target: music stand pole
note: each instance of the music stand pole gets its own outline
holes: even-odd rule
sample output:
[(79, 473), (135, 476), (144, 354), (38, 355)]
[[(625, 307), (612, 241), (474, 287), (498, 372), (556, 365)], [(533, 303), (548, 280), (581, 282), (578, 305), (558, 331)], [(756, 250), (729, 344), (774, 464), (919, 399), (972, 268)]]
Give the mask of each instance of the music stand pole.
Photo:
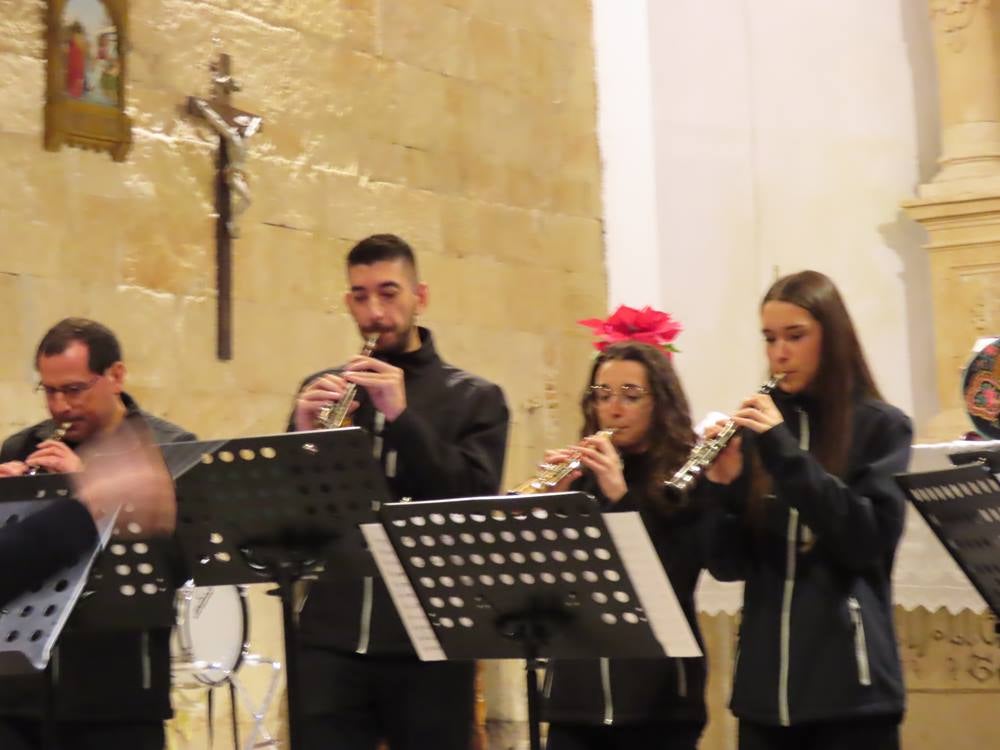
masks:
[(543, 646), (547, 640), (545, 629), (539, 622), (528, 619), (515, 618), (500, 626), (501, 631), (509, 633), (508, 637), (522, 645), (525, 664), (525, 683), (528, 712), (529, 743), (531, 750), (541, 750), (541, 714), (537, 674), (539, 666), (539, 657)]

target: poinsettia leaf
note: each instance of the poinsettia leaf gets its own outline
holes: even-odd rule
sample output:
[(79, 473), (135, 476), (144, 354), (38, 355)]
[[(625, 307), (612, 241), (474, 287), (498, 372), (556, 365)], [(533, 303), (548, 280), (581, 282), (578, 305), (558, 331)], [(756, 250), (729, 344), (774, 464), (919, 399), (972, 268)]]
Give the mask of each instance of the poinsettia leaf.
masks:
[(638, 309), (621, 304), (609, 317), (603, 320), (595, 318), (581, 320), (577, 322), (592, 329), (596, 340), (595, 347), (602, 352), (610, 344), (630, 340), (662, 348), (668, 354), (679, 351), (669, 343), (683, 330), (683, 326), (669, 314), (655, 309), (648, 305)]

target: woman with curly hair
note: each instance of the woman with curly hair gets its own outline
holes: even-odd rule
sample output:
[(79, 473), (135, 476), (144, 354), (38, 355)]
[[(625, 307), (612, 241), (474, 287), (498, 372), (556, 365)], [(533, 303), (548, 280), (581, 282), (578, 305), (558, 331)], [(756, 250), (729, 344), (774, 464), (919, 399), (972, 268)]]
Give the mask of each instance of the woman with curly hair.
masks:
[[(668, 355), (660, 347), (631, 340), (608, 345), (593, 363), (582, 403), (584, 438), (575, 446), (545, 454), (548, 463), (560, 463), (578, 454), (582, 468), (566, 478), (556, 490), (579, 490), (595, 495), (604, 512), (638, 511), (697, 639), (701, 643), (695, 614), (694, 590), (703, 565), (700, 513), (687, 497), (666, 489), (663, 483), (683, 464), (695, 441), (686, 398)], [(659, 748), (666, 750), (694, 750), (706, 720), (704, 693), (706, 670), (704, 658), (617, 659), (602, 658), (587, 660), (553, 660), (548, 665), (543, 690), (543, 714), (550, 723), (547, 750), (579, 750)], [(594, 434), (613, 429), (612, 437)]]

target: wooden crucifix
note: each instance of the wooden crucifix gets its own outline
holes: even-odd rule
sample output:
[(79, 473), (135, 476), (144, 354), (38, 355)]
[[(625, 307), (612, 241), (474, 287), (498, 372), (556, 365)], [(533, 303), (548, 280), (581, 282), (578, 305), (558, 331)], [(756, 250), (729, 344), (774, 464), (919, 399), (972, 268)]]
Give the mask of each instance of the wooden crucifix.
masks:
[(246, 152), (244, 141), (260, 130), (262, 123), (260, 116), (233, 107), (230, 102), (232, 92), (240, 90), (240, 85), (232, 78), (230, 56), (222, 53), (218, 61), (212, 64), (212, 98), (189, 97), (187, 101), (187, 113), (205, 120), (218, 133), (219, 141), (215, 187), (217, 279), (217, 357), (221, 360), (232, 360), (232, 240), (238, 236), (238, 218), (248, 207), (251, 201), (249, 188), (244, 168)]

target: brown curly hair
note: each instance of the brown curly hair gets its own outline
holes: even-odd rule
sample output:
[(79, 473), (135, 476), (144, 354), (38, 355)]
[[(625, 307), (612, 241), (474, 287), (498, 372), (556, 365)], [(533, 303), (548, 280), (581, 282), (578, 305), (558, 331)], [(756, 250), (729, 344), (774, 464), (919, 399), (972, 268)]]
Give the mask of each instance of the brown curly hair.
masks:
[(653, 471), (650, 472), (646, 495), (654, 499), (663, 495), (663, 484), (685, 461), (696, 440), (687, 399), (670, 359), (662, 349), (647, 344), (627, 341), (609, 345), (594, 360), (581, 402), (584, 418), (581, 436), (591, 435), (600, 429), (590, 386), (594, 385), (597, 371), (604, 363), (616, 360), (637, 362), (644, 367), (654, 402), (647, 449)]

